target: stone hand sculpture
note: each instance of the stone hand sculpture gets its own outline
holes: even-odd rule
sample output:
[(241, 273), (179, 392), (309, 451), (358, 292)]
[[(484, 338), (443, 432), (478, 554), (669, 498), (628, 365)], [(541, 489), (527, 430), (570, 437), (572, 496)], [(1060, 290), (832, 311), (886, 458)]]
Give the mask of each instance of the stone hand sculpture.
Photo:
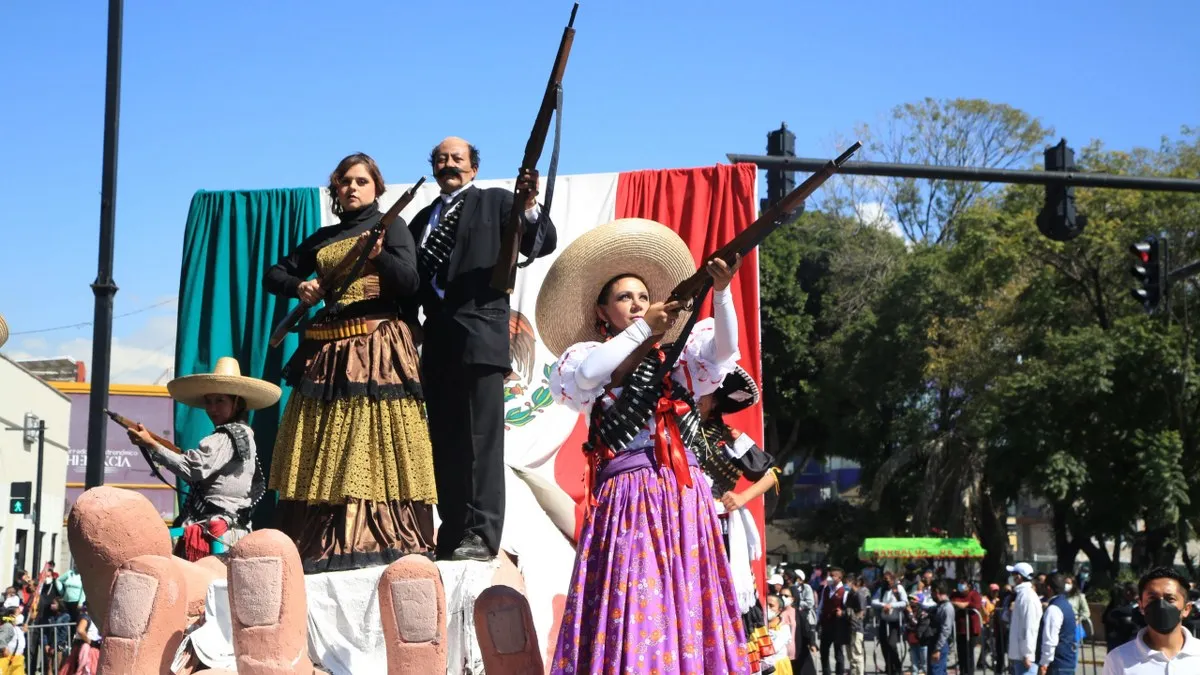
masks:
[[(293, 541), (278, 530), (257, 530), (234, 544), (225, 561), (210, 557), (193, 563), (171, 555), (171, 538), (155, 507), (139, 492), (100, 486), (81, 494), (68, 517), (68, 535), (73, 556), (84, 584), (93, 618), (105, 639), (99, 671), (132, 675), (168, 675), (185, 632), (204, 616), (205, 597), (212, 581), (227, 576), (234, 651), (239, 675), (312, 674), (316, 672), (309, 656), (307, 600), (302, 565)], [(388, 675), (447, 673), (447, 602), (439, 568), (423, 556), (409, 555), (386, 568), (379, 579), (378, 593), (387, 653)], [(525, 584), (512, 561), (506, 558), (498, 567), (490, 587), (479, 596), (474, 609), (474, 623), (487, 672), (492, 675), (526, 675), (545, 672), (528, 603), (519, 590)], [(231, 671), (203, 668), (195, 658), (183, 671), (222, 675)]]

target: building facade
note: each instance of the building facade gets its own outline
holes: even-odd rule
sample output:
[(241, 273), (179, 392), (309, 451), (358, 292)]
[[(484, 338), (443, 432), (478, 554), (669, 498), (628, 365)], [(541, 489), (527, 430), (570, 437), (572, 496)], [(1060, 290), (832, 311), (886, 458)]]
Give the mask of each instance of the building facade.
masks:
[[(64, 520), (64, 508), (71, 414), (71, 400), (23, 367), (0, 355), (0, 488), (5, 504), (0, 516), (0, 558), (6, 586), (18, 570), (27, 570), (35, 575), (44, 562), (53, 560), (61, 571), (68, 559)], [(41, 505), (35, 503), (38, 478), (38, 441), (36, 429), (28, 432), (20, 430), (28, 425), (35, 428), (39, 419), (45, 422), (45, 430), (41, 482)], [(23, 500), (15, 508), (11, 501), (12, 485), (30, 482), (28, 508)], [(34, 532), (34, 509), (40, 508), (40, 532)], [(41, 536), (40, 561), (34, 559), (35, 540)]]

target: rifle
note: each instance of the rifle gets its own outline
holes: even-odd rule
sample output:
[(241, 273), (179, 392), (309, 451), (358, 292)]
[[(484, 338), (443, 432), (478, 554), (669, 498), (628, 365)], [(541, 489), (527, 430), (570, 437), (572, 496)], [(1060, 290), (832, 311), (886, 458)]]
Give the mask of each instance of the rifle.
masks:
[(835, 159), (828, 162), (819, 170), (810, 176), (799, 186), (760, 215), (757, 220), (710, 256), (706, 260), (692, 276), (679, 283), (672, 291), (667, 301), (690, 302), (702, 299), (702, 293), (706, 292), (705, 285), (713, 280), (707, 271), (707, 262), (720, 258), (728, 265), (732, 265), (738, 256), (744, 256), (759, 245), (765, 238), (788, 221), (788, 217), (796, 211), (808, 197), (840, 168), (863, 144), (857, 141)]
[[(549, 79), (532, 131), (527, 143), (519, 174), (535, 170), (544, 147), (552, 116), (557, 109), (557, 123), (555, 145), (547, 178), (547, 194), (544, 207), (548, 212), (552, 201), (553, 189), (557, 167), (558, 139), (561, 128), (561, 101), (562, 81), (574, 36), (573, 24), (579, 5), (575, 2), (568, 24), (564, 31)], [(515, 194), (508, 220), (501, 241), (501, 245), (491, 282), (492, 289), (509, 294), (514, 291), (520, 243), (525, 227), (523, 216), (528, 192), (522, 191)], [(536, 250), (526, 265), (538, 254)]]
[[(425, 181), (423, 175), (419, 181), (407, 190), (392, 206), (380, 220), (378, 224), (370, 230), (369, 246), (361, 240), (352, 247), (329, 273), (318, 278), (318, 283), (322, 294), (328, 292), (335, 281), (344, 276), (343, 283), (329, 295), (326, 305), (331, 306), (345, 291), (365, 265), (369, 253), (406, 206), (412, 201), (416, 192)], [(278, 347), (284, 339), (302, 319), (312, 305), (302, 301), (283, 318), (271, 333), (268, 344), (272, 347)]]
[[(127, 430), (137, 430), (138, 423), (109, 410), (105, 409), (104, 413), (108, 415), (113, 421)], [(181, 453), (181, 449), (165, 438), (147, 430), (147, 432), (156, 443), (172, 452)]]
[(718, 258), (731, 266), (739, 256), (743, 256), (755, 248), (769, 235), (788, 221), (790, 215), (794, 213), (811, 194), (835, 173), (863, 145), (856, 141), (852, 146), (806, 179), (802, 184), (760, 215), (756, 221), (707, 258), (694, 274), (681, 282), (670, 293), (667, 302), (679, 301), (687, 308), (692, 309), (692, 313), (679, 337), (671, 347), (656, 373), (654, 382), (661, 381), (673, 368), (681, 354), (687, 338), (698, 317), (698, 311), (712, 285), (713, 280), (707, 269), (707, 262)]

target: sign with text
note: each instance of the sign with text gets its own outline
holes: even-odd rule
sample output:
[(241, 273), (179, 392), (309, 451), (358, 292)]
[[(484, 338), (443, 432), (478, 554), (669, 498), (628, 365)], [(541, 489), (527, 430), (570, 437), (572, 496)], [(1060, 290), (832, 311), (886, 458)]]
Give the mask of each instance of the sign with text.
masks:
[[(125, 430), (105, 417), (108, 450), (105, 459), (104, 484), (138, 491), (148, 498), (155, 506), (164, 520), (171, 521), (176, 515), (176, 493), (168, 486), (155, 477), (141, 452), (129, 439)], [(65, 514), (69, 512), (75, 501), (83, 491), (86, 478), (87, 455), (86, 451), (89, 405), (89, 392), (64, 392), (72, 400)], [(168, 439), (173, 439), (173, 402), (163, 390), (163, 395), (127, 395), (110, 393), (108, 409), (145, 425), (150, 430)], [(174, 475), (160, 469), (167, 480), (174, 480)]]

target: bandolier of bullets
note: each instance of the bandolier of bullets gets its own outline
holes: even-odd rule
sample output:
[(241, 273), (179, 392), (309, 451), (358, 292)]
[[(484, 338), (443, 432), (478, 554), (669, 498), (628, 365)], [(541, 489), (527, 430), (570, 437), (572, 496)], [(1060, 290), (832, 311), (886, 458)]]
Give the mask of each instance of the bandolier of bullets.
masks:
[[(597, 435), (603, 444), (615, 453), (622, 451), (646, 427), (662, 393), (662, 381), (653, 381), (660, 362), (657, 352), (653, 352), (640, 363), (630, 375), (617, 400), (612, 406), (600, 413)], [(682, 440), (686, 446), (695, 449), (699, 438), (700, 420), (694, 409), (694, 403), (686, 389), (677, 386), (672, 388), (672, 399), (686, 401), (690, 410), (677, 421)]]
[(328, 341), (369, 334), (374, 327), (372, 322), (364, 318), (345, 320), (334, 324), (311, 326), (305, 330), (304, 338), (308, 340)]
[(699, 465), (703, 472), (712, 479), (712, 494), (718, 498), (727, 492), (733, 490), (741, 476), (741, 472), (735, 467), (724, 449), (726, 431), (724, 425), (720, 423), (703, 424), (702, 430), (704, 441), (703, 448), (696, 453)]
[(440, 218), (438, 226), (430, 233), (418, 252), (418, 271), (422, 279), (431, 280), (444, 271), (448, 265), (455, 244), (458, 222), (464, 200), (460, 199), (452, 205), (446, 213)]

